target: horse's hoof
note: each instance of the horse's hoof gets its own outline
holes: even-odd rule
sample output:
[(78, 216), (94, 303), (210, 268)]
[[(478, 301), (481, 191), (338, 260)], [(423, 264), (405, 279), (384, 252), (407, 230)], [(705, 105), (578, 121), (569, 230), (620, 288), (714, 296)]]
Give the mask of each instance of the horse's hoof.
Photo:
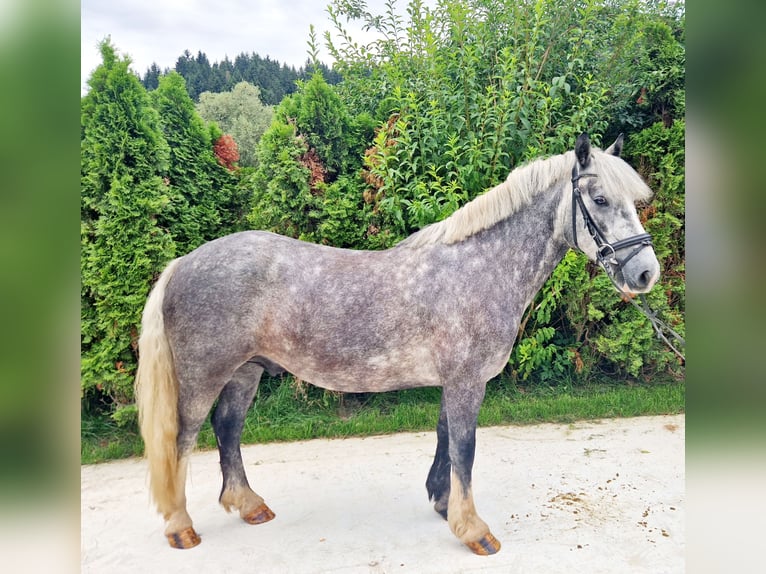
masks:
[(192, 527), (189, 527), (179, 532), (167, 535), (167, 538), (171, 547), (179, 549), (190, 549), (200, 544), (201, 539)]
[(264, 503), (242, 518), (251, 525), (263, 524), (275, 518), (274, 512)]
[(488, 533), (478, 541), (474, 542), (466, 543), (466, 546), (471, 549), (471, 551), (478, 555), (491, 555), (496, 553), (500, 550), (501, 544), (491, 533)]

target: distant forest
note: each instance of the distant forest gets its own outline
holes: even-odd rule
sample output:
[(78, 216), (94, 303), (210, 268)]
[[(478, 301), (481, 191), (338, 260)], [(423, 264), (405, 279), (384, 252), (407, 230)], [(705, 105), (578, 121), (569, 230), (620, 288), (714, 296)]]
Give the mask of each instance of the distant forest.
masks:
[[(220, 62), (211, 63), (204, 52), (198, 51), (196, 58), (187, 49), (178, 59), (173, 70), (185, 78), (188, 94), (195, 102), (199, 102), (199, 95), (206, 91), (217, 93), (229, 91), (239, 82), (245, 81), (259, 87), (263, 105), (278, 105), (285, 96), (296, 91), (296, 80), (309, 79), (315, 70), (314, 66), (309, 60), (297, 70), (292, 66), (288, 66), (268, 57), (263, 58), (255, 53), (247, 54), (241, 53), (232, 61), (227, 58)], [(147, 70), (141, 81), (147, 90), (155, 90), (158, 86), (160, 76), (167, 74), (171, 69), (162, 70), (154, 63)], [(338, 84), (341, 80), (341, 75), (320, 62), (319, 68), (328, 84)]]

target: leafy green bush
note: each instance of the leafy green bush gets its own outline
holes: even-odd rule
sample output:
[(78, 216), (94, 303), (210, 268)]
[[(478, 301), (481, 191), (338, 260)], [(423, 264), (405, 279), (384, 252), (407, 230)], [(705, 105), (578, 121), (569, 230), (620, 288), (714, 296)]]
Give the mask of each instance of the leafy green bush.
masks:
[(683, 118), (685, 114), (685, 60), (683, 3), (659, 2), (651, 17), (642, 16), (638, 23), (641, 32), (640, 39), (631, 48), (632, 60), (625, 66), (622, 74), (626, 79), (616, 91), (619, 96), (613, 99), (611, 115), (613, 119), (613, 136), (622, 131), (638, 132), (660, 121), (666, 127), (670, 127), (674, 119)]
[(341, 100), (317, 72), (308, 82), (302, 83), (295, 94), (284, 99), (276, 110), (273, 122), (260, 141), (258, 152), (259, 167), (250, 178), (253, 195), (253, 207), (248, 219), (253, 228), (268, 230), (308, 241), (343, 247), (359, 247), (364, 235), (364, 204), (360, 192), (361, 182), (355, 174), (361, 165), (361, 153), (372, 128), (369, 113), (352, 118)]
[(159, 224), (170, 231), (177, 246), (177, 254), (185, 254), (204, 242), (215, 238), (229, 230), (232, 217), (234, 176), (218, 162), (213, 152), (214, 134), (197, 113), (194, 104), (187, 92), (184, 79), (174, 71), (159, 79), (159, 87), (150, 94), (153, 106), (158, 112), (162, 132), (169, 147), (169, 166), (164, 175), (167, 193), (171, 201), (158, 218)]
[[(430, 223), (445, 218), (461, 205), (504, 179), (512, 168), (529, 159), (567, 151), (582, 130), (597, 136), (607, 130), (606, 116), (615, 57), (607, 62), (603, 56), (636, 34), (629, 26), (611, 25), (607, 5), (593, 1), (566, 7), (553, 0), (507, 5), (479, 1), (439, 2), (431, 11), (416, 0), (408, 2), (409, 23), (404, 23), (390, 5), (384, 16), (371, 15), (354, 3), (334, 2), (329, 11), (342, 42), (334, 43), (328, 36), (328, 46), (345, 78), (336, 88), (350, 110), (371, 111), (381, 123), (365, 158), (366, 198), (372, 207), (371, 222), (376, 231), (387, 236), (387, 245)], [(382, 34), (381, 40), (361, 48), (342, 27), (343, 17), (359, 19)]]
[(348, 176), (342, 176), (326, 188), (322, 197), (322, 203), (323, 217), (317, 228), (316, 237), (319, 243), (342, 247), (354, 248), (359, 246), (363, 243), (366, 231), (365, 224), (364, 210), (359, 193), (360, 182), (355, 178)]
[(254, 196), (253, 207), (248, 219), (254, 229), (265, 229), (293, 237), (310, 237), (317, 223), (314, 216), (317, 202), (309, 187), (310, 170), (300, 160), (308, 151), (305, 141), (296, 134), (294, 125), (274, 121), (271, 126), (264, 134), (259, 144), (259, 167), (250, 178)]

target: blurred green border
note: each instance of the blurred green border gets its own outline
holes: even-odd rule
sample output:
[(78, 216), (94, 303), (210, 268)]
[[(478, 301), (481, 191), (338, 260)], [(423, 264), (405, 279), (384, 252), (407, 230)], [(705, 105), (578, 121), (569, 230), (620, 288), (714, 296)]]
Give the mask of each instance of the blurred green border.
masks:
[(726, 2), (700, 0), (687, 7), (687, 229), (687, 464), (687, 571), (692, 572), (760, 572), (757, 554), (766, 525), (766, 504), (761, 493), (766, 480), (766, 307), (763, 296), (766, 226), (763, 222), (766, 190), (764, 183), (764, 95), (766, 91), (766, 35), (762, 30), (766, 14), (766, 4), (757, 0)]
[[(763, 529), (763, 498), (743, 491), (727, 516), (706, 514), (706, 498), (717, 496), (716, 488), (698, 490), (699, 478), (717, 473), (736, 478), (739, 467), (763, 474), (766, 389), (766, 305), (763, 300), (766, 187), (763, 183), (764, 84), (766, 80), (766, 36), (762, 29), (766, 7), (760, 0), (725, 2), (700, 0), (687, 7), (688, 100), (687, 171), (687, 276), (688, 280), (687, 423), (690, 498), (689, 571), (710, 571), (716, 560), (701, 556), (719, 551), (740, 558), (735, 563), (745, 563), (758, 546), (746, 542)], [(3, 499), (16, 499), (16, 489), (33, 486), (37, 496), (31, 506), (25, 498), (25, 514), (45, 506), (51, 515), (50, 499), (77, 523), (79, 383), (78, 378), (78, 232), (79, 4), (73, 1), (4, 0), (0, 30), (0, 300), (3, 327), (0, 342), (0, 454)], [(72, 554), (58, 563), (57, 571), (77, 570), (78, 529), (72, 528), (61, 535), (71, 539)], [(5, 503), (0, 518), (4, 523), (11, 511)], [(2, 541), (0, 545), (16, 544), (16, 536)], [(724, 557), (721, 561), (740, 573), (738, 568)], [(698, 544), (708, 536), (717, 544)], [(701, 534), (695, 524), (706, 525)]]
[[(78, 224), (79, 202), (79, 4), (73, 1), (4, 0), (0, 9), (0, 278), (0, 488), (0, 552), (9, 571), (38, 571), (51, 565), (61, 572), (78, 571), (79, 526), (79, 241)], [(39, 553), (40, 523), (23, 518), (44, 511), (47, 553)], [(13, 566), (23, 556), (22, 570)]]
[[(3, 469), (18, 465), (11, 464), (22, 450), (25, 463), (34, 464), (40, 454), (45, 462), (66, 460), (77, 439), (76, 428), (79, 400), (78, 370), (79, 274), (78, 194), (79, 182), (79, 12), (77, 3), (69, 2), (26, 2), (4, 6), (0, 35), (0, 235), (0, 302), (4, 327), (0, 330), (0, 449), (15, 456), (11, 462), (2, 457)], [(71, 434), (73, 444), (58, 444)]]
[(766, 36), (762, 29), (766, 5), (757, 1), (726, 3), (702, 0), (689, 7), (687, 22), (687, 248), (688, 346), (687, 350), (688, 410), (687, 432), (689, 455), (708, 453), (710, 448), (764, 452), (766, 391), (766, 300), (764, 296), (766, 227), (763, 222), (766, 193), (764, 182), (763, 108), (766, 83)]

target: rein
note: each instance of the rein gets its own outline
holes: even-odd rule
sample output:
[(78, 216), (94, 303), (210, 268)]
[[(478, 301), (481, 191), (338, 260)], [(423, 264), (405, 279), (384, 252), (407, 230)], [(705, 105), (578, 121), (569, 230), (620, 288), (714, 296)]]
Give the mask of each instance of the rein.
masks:
[[(645, 247), (652, 245), (651, 235), (647, 233), (639, 234), (610, 244), (590, 214), (582, 198), (582, 193), (579, 187), (579, 180), (584, 177), (599, 177), (593, 173), (580, 173), (576, 163), (572, 170), (572, 235), (575, 248), (582, 251), (577, 242), (577, 208), (581, 212), (585, 225), (597, 247), (597, 259), (599, 264), (604, 270), (618, 292), (649, 319), (658, 337), (685, 363), (685, 357), (670, 341), (663, 331), (667, 331), (681, 346), (685, 346), (685, 340), (673, 329), (657, 317), (656, 313), (650, 308), (644, 294), (640, 294), (641, 304), (636, 303), (631, 295), (623, 291), (616, 281), (615, 276), (627, 263)], [(626, 257), (620, 260), (616, 257), (616, 251), (636, 246)]]

